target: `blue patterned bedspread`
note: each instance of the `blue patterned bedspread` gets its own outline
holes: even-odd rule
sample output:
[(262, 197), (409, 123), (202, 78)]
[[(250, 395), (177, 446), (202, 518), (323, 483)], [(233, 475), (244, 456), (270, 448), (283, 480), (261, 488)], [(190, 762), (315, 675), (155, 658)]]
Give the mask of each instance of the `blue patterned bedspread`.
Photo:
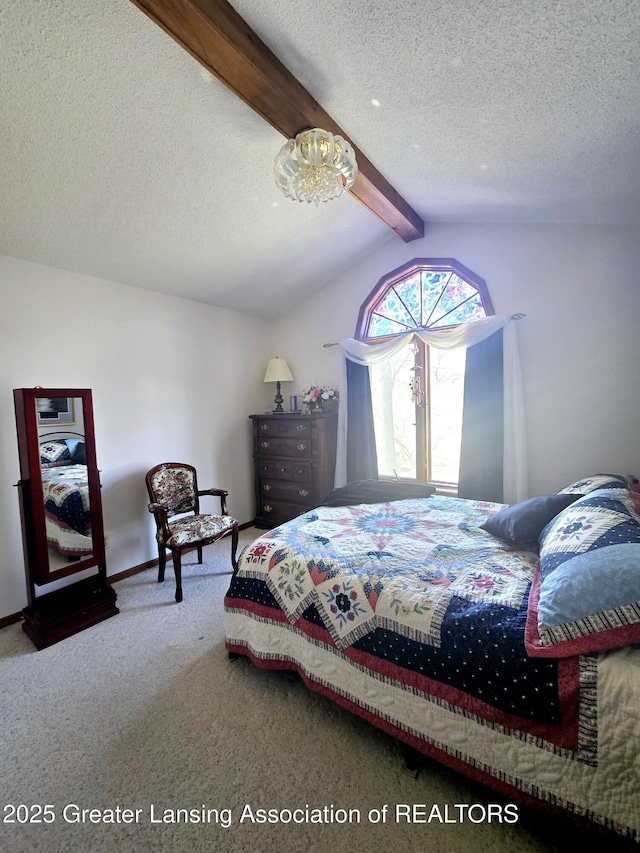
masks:
[(581, 697), (579, 682), (585, 678), (578, 659), (532, 659), (525, 653), (524, 638), (529, 591), (538, 561), (537, 552), (517, 549), (481, 529), (480, 525), (502, 505), (440, 497), (333, 508), (321, 507), (266, 533), (245, 549), (224, 603), (228, 609), (244, 609), (260, 617), (288, 623), (313, 641), (327, 643), (380, 677), (391, 678), (493, 723), (536, 735), (565, 748), (577, 748)]
[(45, 514), (59, 526), (65, 529), (75, 531), (83, 535), (89, 535), (91, 530), (91, 519), (88, 488), (87, 469), (86, 465), (67, 465), (48, 468), (43, 471), (43, 493)]

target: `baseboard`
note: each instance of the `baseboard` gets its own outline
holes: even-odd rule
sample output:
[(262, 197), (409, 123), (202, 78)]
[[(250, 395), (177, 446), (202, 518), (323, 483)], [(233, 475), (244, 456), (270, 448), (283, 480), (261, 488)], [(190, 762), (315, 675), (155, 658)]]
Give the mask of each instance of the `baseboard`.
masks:
[(2, 618), (0, 618), (0, 629), (7, 627), (12, 624), (21, 621), (23, 618), (22, 612), (12, 614)]
[[(108, 583), (115, 583), (158, 565), (158, 557), (115, 574), (106, 576)], [(0, 618), (0, 630), (11, 625), (23, 620), (23, 612), (19, 612)], [(254, 526), (254, 522), (250, 521), (243, 524), (239, 525), (239, 530), (244, 530), (250, 527)]]
[(155, 558), (120, 572), (112, 575), (108, 575), (108, 583), (114, 583), (123, 580), (158, 565), (158, 558)]

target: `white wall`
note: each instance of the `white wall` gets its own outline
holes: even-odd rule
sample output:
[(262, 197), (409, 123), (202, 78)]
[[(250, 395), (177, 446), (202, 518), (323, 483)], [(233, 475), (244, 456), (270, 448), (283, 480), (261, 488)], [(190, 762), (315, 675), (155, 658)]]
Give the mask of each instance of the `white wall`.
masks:
[(640, 229), (588, 226), (525, 226), (428, 224), (426, 238), (407, 244), (395, 240), (384, 244), (380, 249), (275, 323), (280, 355), (288, 360), (299, 389), (309, 384), (340, 383), (341, 357), (338, 348), (324, 349), (323, 344), (354, 336), (359, 307), (384, 274), (417, 257), (453, 257), (486, 280), (496, 313), (524, 312), (528, 316), (517, 324), (526, 408), (530, 495), (553, 492), (577, 478), (599, 471), (629, 471), (640, 475), (640, 400), (637, 377), (640, 361)]
[(282, 385), (285, 398), (311, 384), (341, 383), (342, 361), (338, 348), (323, 349), (323, 345), (353, 335), (360, 305), (382, 275), (415, 257), (454, 257), (486, 280), (497, 313), (525, 312), (528, 316), (517, 325), (526, 405), (531, 495), (554, 491), (578, 477), (601, 470), (640, 471), (640, 404), (636, 376), (640, 355), (640, 229), (581, 226), (429, 225), (425, 239), (406, 244), (394, 239), (273, 324), (241, 314), (0, 256), (0, 537), (0, 617), (22, 610), (26, 597), (16, 483), (19, 477), (12, 388), (36, 386), (89, 387), (93, 389), (98, 459), (102, 474), (108, 569), (112, 575), (155, 556), (152, 519), (147, 512), (144, 474), (156, 461), (181, 458), (197, 465), (203, 485), (221, 485), (230, 490), (230, 510), (242, 523), (254, 517), (249, 414), (269, 407), (274, 391), (262, 382), (266, 363), (273, 354), (287, 359), (296, 381)]
[[(270, 389), (263, 384), (264, 368), (271, 354), (272, 324), (246, 315), (19, 260), (0, 256), (0, 542), (0, 617), (17, 612), (27, 603), (16, 481), (19, 475), (12, 388), (37, 386), (92, 388), (98, 460), (101, 477), (109, 575), (156, 557), (153, 520), (146, 507), (145, 471), (160, 461), (189, 461), (197, 467), (201, 487), (220, 486), (230, 490), (229, 511), (243, 523), (254, 518), (253, 481), (249, 414), (268, 405)], [(204, 506), (218, 507), (211, 498)]]

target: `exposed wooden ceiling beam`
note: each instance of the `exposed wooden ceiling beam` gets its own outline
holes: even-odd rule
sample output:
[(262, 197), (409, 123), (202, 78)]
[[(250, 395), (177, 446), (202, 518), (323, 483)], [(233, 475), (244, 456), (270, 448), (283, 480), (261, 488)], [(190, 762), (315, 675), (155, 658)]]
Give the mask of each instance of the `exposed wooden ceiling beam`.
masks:
[(406, 242), (422, 237), (424, 233), (424, 223), (420, 217), (353, 143), (350, 138), (261, 40), (226, 0), (131, 0), (146, 14), (225, 85), (287, 138), (291, 138), (305, 128), (319, 127), (349, 139), (357, 156), (358, 174), (350, 192)]

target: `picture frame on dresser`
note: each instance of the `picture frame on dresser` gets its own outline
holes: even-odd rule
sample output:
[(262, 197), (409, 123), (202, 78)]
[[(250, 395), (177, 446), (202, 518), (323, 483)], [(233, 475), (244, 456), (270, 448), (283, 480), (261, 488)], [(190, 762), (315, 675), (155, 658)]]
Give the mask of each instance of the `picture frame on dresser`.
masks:
[(318, 504), (334, 487), (337, 439), (337, 412), (305, 414), (293, 412), (276, 414), (251, 414), (253, 439), (254, 476), (256, 499), (255, 527), (269, 529), (306, 512)]

